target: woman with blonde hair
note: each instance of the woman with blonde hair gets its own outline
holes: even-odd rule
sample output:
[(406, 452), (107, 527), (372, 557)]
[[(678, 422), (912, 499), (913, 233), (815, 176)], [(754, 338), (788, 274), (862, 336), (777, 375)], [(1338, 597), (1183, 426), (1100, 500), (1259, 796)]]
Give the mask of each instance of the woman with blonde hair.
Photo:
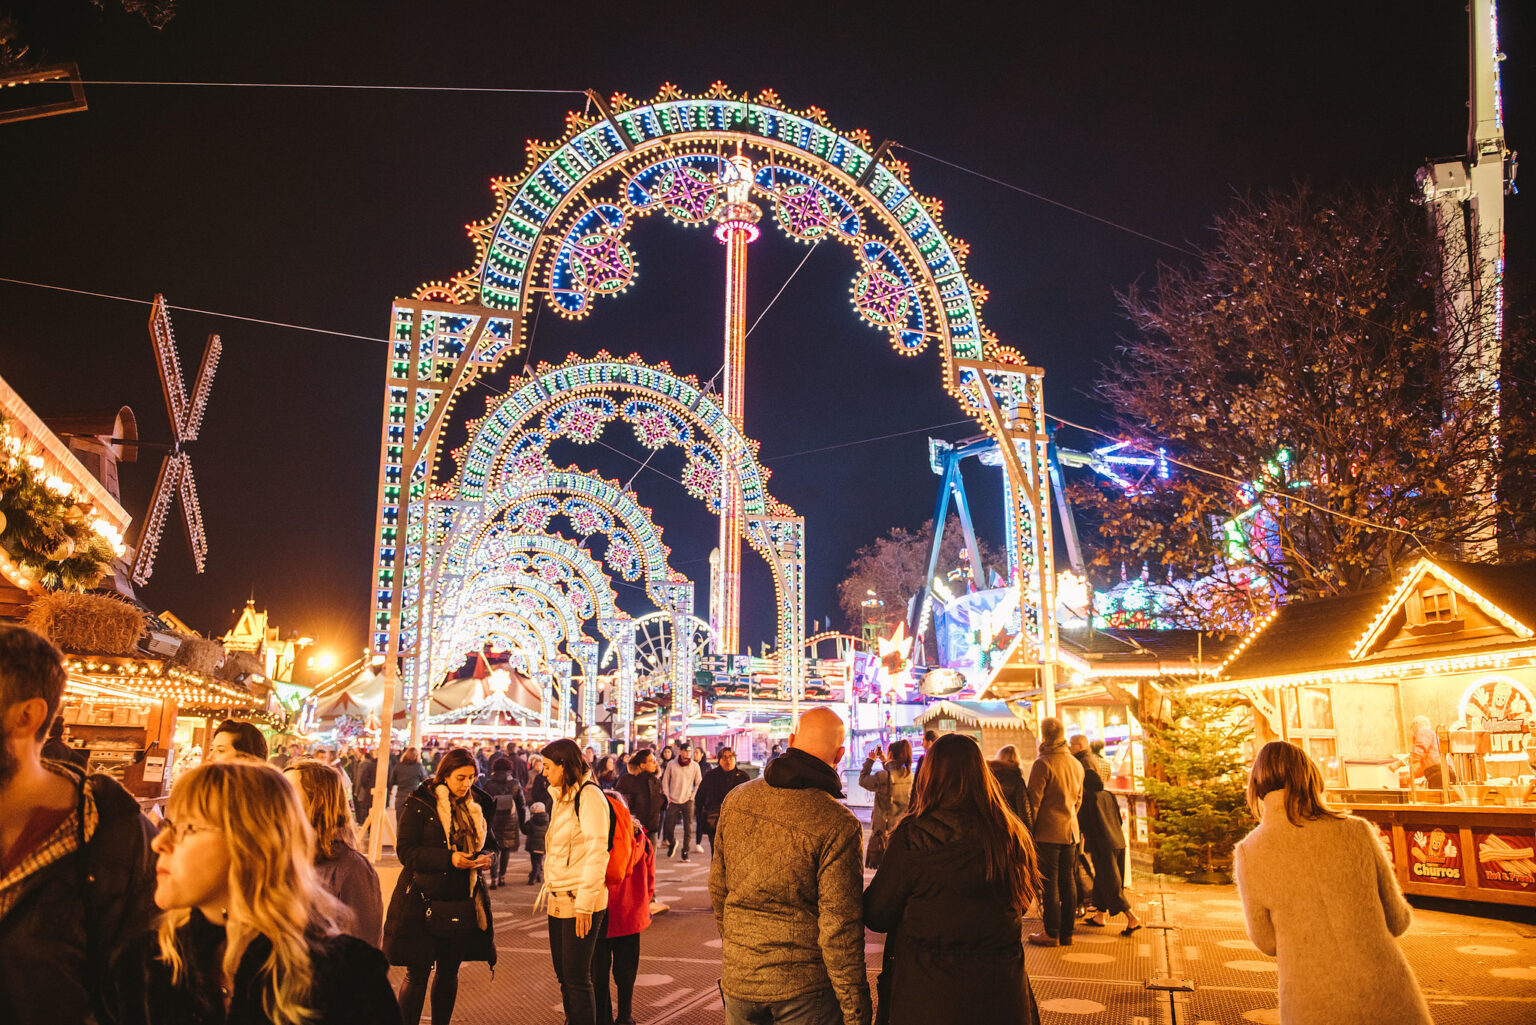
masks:
[(136, 957), (124, 958), (115, 996), (116, 1020), (133, 1024), (211, 1020), (279, 1025), (344, 1025), (398, 1021), (398, 1007), (389, 986), (385, 960), (379, 952), (336, 928), (337, 902), (319, 884), (311, 864), (313, 835), (295, 789), (276, 767), (248, 760), (200, 765), (179, 778), (152, 848), (158, 856), (155, 902), (164, 911), (157, 932), (142, 940)]
[(1254, 761), (1247, 789), (1248, 805), (1260, 823), (1235, 849), (1234, 870), (1250, 939), (1261, 952), (1277, 957), (1279, 974), (1279, 1008), (1282, 1025), (1332, 1025), (1336, 1022), (1429, 1025), (1431, 1017), (1408, 962), (1394, 939), (1408, 929), (1412, 916), (1372, 824), (1332, 808), (1324, 801), (1322, 775), (1303, 750), (1287, 741), (1265, 743)]
[(369, 860), (357, 851), (351, 813), (341, 774), (331, 765), (314, 760), (302, 760), (291, 764), (283, 771), (299, 790), (308, 819), (315, 833), (314, 865), (319, 882), (342, 904), (342, 931), (377, 947), (382, 943), (383, 917), (382, 891), (378, 875)]

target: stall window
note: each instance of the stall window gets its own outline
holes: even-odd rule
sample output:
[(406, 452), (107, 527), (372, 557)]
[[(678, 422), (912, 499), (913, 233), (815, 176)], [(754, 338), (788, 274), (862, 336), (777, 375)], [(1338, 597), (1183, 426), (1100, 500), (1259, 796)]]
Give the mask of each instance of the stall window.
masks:
[(1337, 751), (1337, 740), (1332, 711), (1331, 689), (1327, 687), (1288, 688), (1284, 693), (1287, 738), (1308, 753), (1318, 765), (1326, 781), (1333, 784), (1342, 783), (1341, 763)]
[(1456, 617), (1456, 609), (1455, 596), (1447, 589), (1442, 588), (1424, 592), (1421, 597), (1423, 616), (1423, 621), (1427, 623), (1450, 622)]

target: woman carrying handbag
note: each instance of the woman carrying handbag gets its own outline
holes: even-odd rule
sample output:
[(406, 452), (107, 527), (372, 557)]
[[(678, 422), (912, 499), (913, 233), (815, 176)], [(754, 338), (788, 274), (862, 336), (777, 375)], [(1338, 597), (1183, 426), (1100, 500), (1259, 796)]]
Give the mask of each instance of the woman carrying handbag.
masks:
[(432, 1021), (438, 1025), (450, 1023), (456, 997), (458, 969), (463, 961), (484, 961), (494, 969), (496, 954), (490, 904), (481, 872), (490, 866), (495, 840), (487, 826), (495, 807), (473, 784), (479, 772), (471, 752), (457, 747), (440, 758), (435, 773), (405, 800), (396, 847), (402, 867), (386, 917), (384, 951), (393, 965), (406, 967), (407, 974), (398, 996), (405, 1025), (419, 1023), (427, 992), (429, 976), (436, 967), (431, 987)]
[[(878, 745), (868, 753), (859, 777), (859, 785), (875, 795), (871, 824), (871, 834), (866, 857), (867, 868), (878, 869), (883, 859), (890, 834), (908, 810), (912, 797), (914, 775), (911, 768), (912, 755), (910, 741), (899, 740), (892, 743), (887, 754)], [(883, 761), (883, 769), (872, 771), (876, 759)]]

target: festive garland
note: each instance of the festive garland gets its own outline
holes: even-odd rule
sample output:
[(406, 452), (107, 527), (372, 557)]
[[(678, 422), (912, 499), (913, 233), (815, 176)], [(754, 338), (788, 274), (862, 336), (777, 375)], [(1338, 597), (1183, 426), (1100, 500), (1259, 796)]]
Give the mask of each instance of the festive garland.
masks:
[(93, 517), (94, 508), (72, 485), (58, 477), (46, 474), (42, 456), (28, 452), (24, 441), (10, 432), (10, 419), (0, 415), (0, 547), (24, 574), (51, 590), (85, 591), (96, 585), (109, 569), (112, 559), (124, 550), (120, 536), (108, 521)]

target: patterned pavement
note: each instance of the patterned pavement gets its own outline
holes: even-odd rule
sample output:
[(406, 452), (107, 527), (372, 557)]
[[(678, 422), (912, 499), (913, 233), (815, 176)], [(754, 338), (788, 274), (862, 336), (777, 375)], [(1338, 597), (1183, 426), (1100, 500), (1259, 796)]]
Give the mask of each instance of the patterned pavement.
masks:
[[(1234, 887), (1205, 887), (1144, 877), (1135, 880), (1137, 900), (1149, 926), (1130, 937), (1080, 927), (1069, 948), (1028, 948), (1028, 970), (1047, 1025), (1155, 1025), (1264, 1025), (1278, 1022), (1275, 963), (1247, 942), (1238, 898)], [(1512, 1025), (1536, 1021), (1536, 925), (1421, 909), (1403, 944), (1439, 1025)], [(708, 854), (692, 854), (690, 862), (659, 861), (657, 895), (672, 907), (643, 934), (634, 1008), (639, 1025), (722, 1025), (723, 1013), (718, 992), (720, 943), (708, 905)], [(518, 883), (492, 892), (500, 960), (493, 980), (485, 965), (467, 965), (461, 970), (459, 998), (453, 1021), (462, 1025), (558, 1025), (564, 1020), (548, 952), (544, 918), (530, 915), (536, 887), (522, 885), (527, 855), (519, 854), (508, 877)], [(878, 967), (883, 936), (869, 932), (866, 949), (872, 976)], [(1147, 988), (1149, 980), (1190, 980), (1193, 991)], [(395, 873), (380, 865), (387, 892)]]

